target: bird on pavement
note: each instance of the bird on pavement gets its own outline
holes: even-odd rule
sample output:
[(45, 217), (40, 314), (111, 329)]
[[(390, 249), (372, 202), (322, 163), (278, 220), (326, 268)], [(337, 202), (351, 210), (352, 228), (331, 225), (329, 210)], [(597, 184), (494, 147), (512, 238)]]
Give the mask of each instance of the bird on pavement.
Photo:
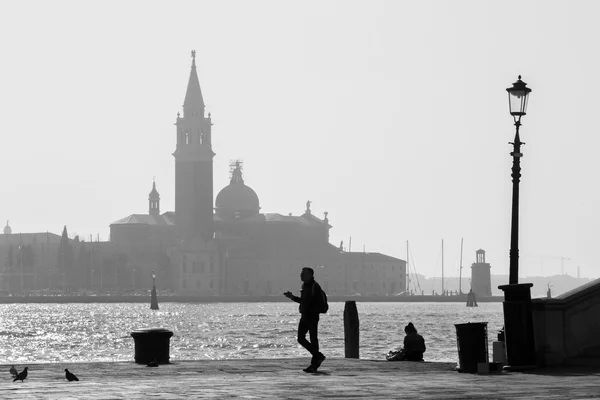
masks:
[(14, 365), (12, 365), (11, 369), (10, 367), (10, 372), (13, 377), (17, 376), (18, 372)]
[(69, 381), (79, 381), (79, 379), (72, 373), (67, 369), (64, 370), (66, 374), (66, 379)]
[(14, 379), (13, 382), (18, 381), (16, 380), (20, 380), (23, 382), (27, 377), (27, 375), (28, 367), (25, 367), (22, 372), (18, 373)]

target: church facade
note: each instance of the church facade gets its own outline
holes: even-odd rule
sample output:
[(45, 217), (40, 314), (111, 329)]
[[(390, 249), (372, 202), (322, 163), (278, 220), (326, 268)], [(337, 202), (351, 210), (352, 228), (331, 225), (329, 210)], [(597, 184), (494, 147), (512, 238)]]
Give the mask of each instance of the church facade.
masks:
[(192, 64), (182, 114), (178, 113), (175, 124), (175, 211), (160, 213), (160, 196), (154, 182), (148, 198), (148, 214), (133, 214), (110, 224), (110, 242), (118, 252), (127, 254), (130, 269), (133, 265), (150, 276), (150, 270), (157, 270), (157, 283), (166, 282), (182, 295), (280, 295), (285, 291), (298, 287), (300, 270), (306, 265), (315, 269), (315, 277), (329, 294), (350, 295), (390, 295), (405, 291), (406, 285), (406, 261), (379, 253), (365, 252), (348, 252), (329, 243), (330, 223), (326, 212), (322, 219), (313, 214), (308, 201), (303, 213), (295, 216), (261, 212), (259, 196), (243, 180), (243, 163), (239, 160), (230, 165), (230, 183), (213, 198), (213, 158), (211, 113), (207, 115), (196, 69), (195, 52), (192, 52)]

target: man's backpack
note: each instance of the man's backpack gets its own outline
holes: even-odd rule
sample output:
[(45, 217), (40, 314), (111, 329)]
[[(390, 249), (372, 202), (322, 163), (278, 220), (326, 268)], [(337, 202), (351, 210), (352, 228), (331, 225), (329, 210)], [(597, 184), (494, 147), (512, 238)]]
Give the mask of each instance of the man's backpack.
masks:
[[(317, 300), (317, 308), (320, 314), (321, 313), (327, 313), (329, 308), (327, 296), (324, 290), (321, 287), (321, 298)], [(314, 284), (313, 286), (313, 297), (314, 295)]]

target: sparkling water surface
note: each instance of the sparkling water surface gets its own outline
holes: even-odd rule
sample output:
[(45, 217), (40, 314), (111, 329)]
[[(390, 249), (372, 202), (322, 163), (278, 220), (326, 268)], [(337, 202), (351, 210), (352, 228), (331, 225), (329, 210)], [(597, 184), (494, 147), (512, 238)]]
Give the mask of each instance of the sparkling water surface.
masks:
[[(132, 361), (134, 357), (134, 341), (130, 334), (135, 328), (160, 327), (171, 330), (174, 334), (170, 341), (170, 360), (230, 359), (307, 357), (308, 353), (296, 342), (296, 332), (299, 316), (297, 303), (178, 303), (160, 302), (160, 310), (152, 311), (146, 303), (33, 304), (0, 304), (0, 364), (117, 361)], [(464, 303), (357, 303), (360, 326), (360, 359), (384, 359), (388, 351), (401, 347), (404, 334), (403, 327), (411, 321), (425, 338), (427, 349), (424, 358), (428, 361), (458, 362), (458, 356), (455, 324), (471, 322), (488, 322), (488, 337), (491, 357), (491, 345), (503, 324), (502, 303), (480, 303), (478, 307), (466, 307)], [(330, 303), (329, 313), (320, 316), (319, 337), (321, 350), (329, 357), (344, 357), (343, 302)]]

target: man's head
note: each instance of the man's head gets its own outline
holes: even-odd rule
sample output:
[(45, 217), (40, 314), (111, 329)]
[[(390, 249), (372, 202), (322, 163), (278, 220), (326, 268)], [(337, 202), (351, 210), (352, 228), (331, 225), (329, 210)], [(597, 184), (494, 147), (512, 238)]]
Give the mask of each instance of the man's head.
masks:
[(303, 282), (307, 282), (314, 278), (314, 271), (312, 268), (308, 267), (303, 267), (301, 273), (300, 277)]

